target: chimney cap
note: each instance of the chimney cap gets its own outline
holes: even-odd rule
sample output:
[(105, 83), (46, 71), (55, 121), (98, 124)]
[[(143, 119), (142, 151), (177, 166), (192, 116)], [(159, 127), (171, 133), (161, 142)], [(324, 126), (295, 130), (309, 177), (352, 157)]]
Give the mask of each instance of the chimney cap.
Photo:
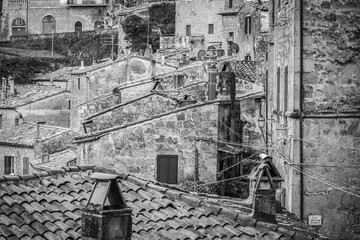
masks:
[(115, 174), (111, 174), (95, 172), (96, 173), (94, 173), (89, 177), (92, 179), (100, 181), (106, 181), (115, 180), (121, 177), (120, 176), (120, 175)]

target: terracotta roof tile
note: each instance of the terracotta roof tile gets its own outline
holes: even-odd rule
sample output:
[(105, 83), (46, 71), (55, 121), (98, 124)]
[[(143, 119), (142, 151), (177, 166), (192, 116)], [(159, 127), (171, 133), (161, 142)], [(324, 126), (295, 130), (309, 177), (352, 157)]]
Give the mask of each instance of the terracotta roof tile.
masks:
[(254, 61), (237, 61), (235, 65), (235, 73), (238, 78), (252, 82), (255, 82), (256, 80), (256, 62)]
[[(21, 125), (15, 126), (8, 129), (4, 129), (0, 131), (0, 142), (11, 144), (20, 144), (28, 146), (33, 146), (36, 136), (37, 127), (35, 123), (25, 122)], [(55, 135), (60, 134), (71, 131), (70, 129), (66, 128), (59, 127), (47, 125), (40, 125), (40, 140), (44, 140)], [(11, 177), (20, 177), (18, 176), (4, 176), (9, 179)]]
[(0, 107), (3, 108), (14, 108), (46, 98), (66, 91), (65, 89), (60, 87), (54, 86), (49, 86), (33, 84), (18, 84), (20, 85), (15, 85), (15, 87), (16, 95), (12, 96), (10, 96), (5, 100), (1, 100), (0, 103)]
[[(279, 239), (283, 236), (296, 238), (296, 231), (287, 232), (277, 225), (268, 226), (264, 224), (258, 224), (257, 227), (243, 225), (246, 221), (228, 218), (224, 213), (226, 206), (216, 206), (198, 196), (191, 196), (187, 193), (175, 189), (171, 189), (166, 185), (158, 186), (151, 182), (138, 179), (132, 176), (126, 175), (119, 181), (119, 185), (122, 190), (125, 200), (133, 212), (132, 239), (173, 239), (175, 235), (177, 239)], [(8, 239), (81, 239), (81, 213), (80, 209), (84, 207), (92, 189), (93, 180), (89, 178), (88, 170), (84, 172), (76, 168), (72, 168), (65, 172), (53, 172), (58, 174), (49, 175), (48, 173), (33, 175), (33, 179), (10, 182), (4, 182), (0, 187), (0, 235)], [(236, 209), (231, 209), (238, 214), (243, 214)], [(175, 194), (176, 190), (180, 193)]]

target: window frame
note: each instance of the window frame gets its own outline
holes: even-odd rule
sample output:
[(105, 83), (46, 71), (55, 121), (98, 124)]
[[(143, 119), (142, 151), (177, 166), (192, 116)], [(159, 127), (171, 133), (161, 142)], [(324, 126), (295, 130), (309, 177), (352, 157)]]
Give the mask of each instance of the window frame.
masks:
[(251, 19), (251, 15), (249, 13), (247, 16), (246, 14), (245, 21), (245, 35), (251, 35), (251, 21), (252, 23)]
[[(30, 158), (28, 157), (23, 157), (23, 175), (28, 175), (30, 171), (29, 172), (30, 167), (29, 169), (30, 163)], [(26, 169), (25, 167), (26, 165)]]
[(210, 24), (208, 24), (208, 34), (214, 34), (214, 24), (212, 23)]
[(186, 36), (191, 36), (191, 25), (186, 25)]
[[(179, 163), (179, 156), (177, 155), (157, 155), (156, 161), (157, 165), (157, 181), (169, 184), (178, 184), (178, 177), (179, 169), (178, 171)], [(173, 180), (169, 178), (170, 175), (167, 176), (167, 181), (163, 181), (163, 175), (161, 175), (165, 173), (161, 172), (160, 161), (161, 158), (165, 158), (169, 160), (171, 158), (175, 158), (175, 178), (176, 180), (174, 182), (169, 180)], [(166, 169), (167, 173), (168, 174), (169, 174), (171, 167), (171, 162), (169, 162), (168, 169)]]
[[(8, 175), (16, 173), (15, 172), (15, 161), (14, 163), (15, 159), (14, 156), (4, 156), (4, 175)], [(7, 167), (8, 164), (7, 164), (10, 159), (10, 165), (11, 166)], [(11, 170), (8, 173), (7, 169)]]

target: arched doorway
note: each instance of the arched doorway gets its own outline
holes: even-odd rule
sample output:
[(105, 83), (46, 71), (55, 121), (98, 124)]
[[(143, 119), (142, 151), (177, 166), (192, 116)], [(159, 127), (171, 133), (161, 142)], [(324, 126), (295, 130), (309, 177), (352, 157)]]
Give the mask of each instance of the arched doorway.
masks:
[(79, 21), (78, 20), (75, 24), (75, 32), (81, 32), (82, 30), (82, 23)]
[(16, 18), (12, 23), (12, 36), (21, 36), (26, 34), (26, 26), (25, 21), (21, 18)]
[(42, 22), (43, 24), (43, 34), (51, 34), (54, 29), (54, 32), (56, 32), (56, 21), (54, 17), (50, 15), (48, 15), (44, 17)]

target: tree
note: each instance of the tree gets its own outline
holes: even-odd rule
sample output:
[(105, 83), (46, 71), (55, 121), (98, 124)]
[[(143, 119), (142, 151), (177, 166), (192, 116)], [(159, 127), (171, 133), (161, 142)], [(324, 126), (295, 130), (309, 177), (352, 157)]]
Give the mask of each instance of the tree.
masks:
[(126, 35), (125, 39), (130, 41), (133, 51), (138, 51), (141, 49), (145, 49), (147, 40), (147, 30), (148, 32), (147, 26), (147, 22), (142, 18), (136, 15), (132, 15), (128, 17), (127, 17), (124, 22), (123, 24), (123, 28)]
[(130, 40), (133, 51), (138, 51), (141, 49), (145, 49), (149, 33), (149, 42), (152, 46), (155, 51), (159, 48), (159, 34), (151, 30), (154, 29), (160, 29), (162, 34), (175, 34), (175, 4), (164, 3), (162, 4), (155, 4), (149, 7), (148, 11), (149, 19), (144, 19), (136, 15), (132, 15), (126, 18), (123, 24), (123, 28), (126, 35), (126, 40)]

